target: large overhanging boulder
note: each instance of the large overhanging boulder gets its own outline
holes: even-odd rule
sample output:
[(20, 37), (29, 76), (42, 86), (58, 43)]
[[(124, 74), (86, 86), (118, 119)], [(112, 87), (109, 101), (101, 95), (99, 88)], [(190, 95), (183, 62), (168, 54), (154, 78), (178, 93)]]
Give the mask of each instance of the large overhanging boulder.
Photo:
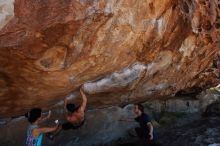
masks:
[(220, 73), (216, 69), (206, 72), (210, 67), (219, 50), (219, 43), (220, 13), (219, 8), (220, 4), (218, 0), (97, 0), (6, 0), (0, 0), (0, 103), (0, 117), (16, 116), (22, 114), (33, 107), (49, 108), (61, 100), (66, 96), (70, 95), (82, 85), (89, 98), (89, 106), (96, 107), (111, 105), (124, 104), (132, 102), (172, 95), (181, 90), (187, 89), (195, 87), (204, 88), (217, 83), (216, 77)]

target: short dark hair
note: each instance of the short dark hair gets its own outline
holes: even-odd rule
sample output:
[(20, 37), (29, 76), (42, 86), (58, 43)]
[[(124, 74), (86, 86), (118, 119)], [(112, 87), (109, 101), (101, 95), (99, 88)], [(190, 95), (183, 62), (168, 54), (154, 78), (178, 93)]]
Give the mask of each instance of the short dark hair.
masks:
[(66, 110), (67, 108), (68, 112), (72, 113), (77, 111), (79, 108), (80, 107), (75, 106), (75, 104), (70, 103), (66, 105)]
[(142, 104), (138, 103), (136, 104), (135, 104), (142, 113), (144, 113), (144, 106)]
[(28, 118), (28, 121), (31, 123), (33, 123), (37, 121), (39, 117), (40, 119), (42, 111), (40, 108), (34, 108), (32, 109), (27, 113), (25, 115), (26, 118)]

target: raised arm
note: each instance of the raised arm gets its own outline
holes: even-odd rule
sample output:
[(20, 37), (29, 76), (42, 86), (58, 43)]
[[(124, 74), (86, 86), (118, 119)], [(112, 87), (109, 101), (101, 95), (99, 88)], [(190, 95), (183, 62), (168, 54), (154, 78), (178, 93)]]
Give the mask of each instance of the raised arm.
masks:
[(39, 123), (41, 123), (45, 121), (50, 118), (51, 114), (51, 111), (49, 111), (48, 115), (45, 117), (40, 119)]
[(64, 112), (67, 112), (67, 107), (66, 109), (67, 103), (67, 98), (65, 98), (64, 101)]
[(79, 110), (82, 110), (80, 111), (84, 112), (87, 104), (87, 98), (85, 94), (82, 90), (83, 89), (80, 89), (81, 97), (82, 95), (82, 100), (83, 100)]
[(68, 112), (66, 107), (67, 105), (67, 98), (65, 98), (64, 101), (64, 118), (67, 118), (68, 116)]
[(151, 122), (148, 122), (147, 125), (149, 128), (149, 130), (150, 140), (153, 140), (153, 126)]

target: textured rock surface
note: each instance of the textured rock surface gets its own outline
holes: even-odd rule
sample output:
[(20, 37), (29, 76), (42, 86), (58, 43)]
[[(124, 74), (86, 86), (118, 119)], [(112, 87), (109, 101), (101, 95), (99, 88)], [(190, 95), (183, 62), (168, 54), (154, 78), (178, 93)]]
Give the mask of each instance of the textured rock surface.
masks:
[(216, 144), (220, 143), (220, 139), (218, 135), (220, 134), (220, 130), (219, 126), (220, 118), (218, 117), (213, 117), (211, 118), (199, 118), (195, 120), (184, 124), (179, 126), (173, 125), (169, 128), (171, 130), (167, 130), (167, 129), (163, 132), (160, 133), (162, 133), (161, 137), (161, 141), (163, 142), (165, 146), (173, 146), (177, 145), (186, 146), (208, 146), (215, 143)]
[[(196, 100), (190, 97), (170, 99), (161, 101), (162, 100), (157, 100), (143, 103), (146, 112), (159, 123), (159, 127), (155, 128), (160, 137), (159, 140), (168, 146), (178, 145), (191, 146), (197, 145), (206, 146), (212, 143), (218, 143), (220, 139), (219, 136), (220, 132), (219, 123), (220, 119), (218, 115), (220, 114), (220, 104), (217, 102), (206, 106), (207, 107), (206, 113), (208, 117), (202, 118), (201, 117), (203, 110), (199, 108), (204, 106), (204, 102), (209, 103), (213, 102), (213, 96), (209, 92), (208, 97), (203, 95), (207, 99), (199, 98)], [(131, 137), (132, 129), (139, 125), (135, 122), (126, 122), (120, 119), (124, 119), (127, 117), (135, 117), (133, 110), (133, 105), (130, 104), (122, 108), (116, 106), (100, 109), (87, 110), (86, 115), (86, 119), (85, 123), (81, 128), (77, 130), (63, 131), (52, 141), (45, 136), (43, 140), (43, 145), (50, 146), (105, 146), (114, 146), (122, 143), (135, 142), (138, 138)], [(23, 117), (14, 118), (0, 119), (0, 145), (5, 146), (11, 146), (24, 145), (27, 126), (28, 124), (27, 119)], [(51, 118), (43, 125), (54, 125), (54, 120), (59, 119), (60, 122), (64, 122), (63, 115), (63, 111), (60, 107), (56, 109), (53, 109)], [(125, 143), (124, 146), (128, 146)], [(210, 101), (207, 100), (209, 97)]]
[[(135, 122), (128, 122), (121, 120), (129, 117), (135, 117), (133, 110), (133, 105), (128, 105), (123, 108), (117, 107), (116, 106), (100, 109), (88, 110), (86, 113), (86, 120), (84, 125), (80, 129), (76, 130), (63, 131), (52, 141), (45, 137), (43, 139), (43, 145), (50, 146), (103, 146), (106, 144), (111, 146), (115, 143), (127, 141), (128, 143), (128, 138), (130, 139), (133, 137), (129, 137), (129, 130), (131, 134), (133, 128), (139, 125)], [(0, 121), (0, 145), (5, 146), (10, 146), (25, 145), (25, 136), (28, 123), (26, 118), (21, 117), (14, 119), (7, 119)], [(167, 117), (163, 112), (174, 112), (178, 113), (181, 112), (190, 113), (196, 112), (196, 115), (200, 115), (196, 111), (200, 110), (195, 106), (193, 108), (197, 110), (191, 110), (193, 106), (189, 107), (185, 107), (175, 108), (177, 103), (182, 103), (186, 100), (170, 100), (166, 101), (163, 101), (169, 103), (169, 106), (167, 106), (162, 109), (154, 105), (160, 105), (164, 103), (159, 101), (145, 103), (145, 111), (153, 117), (158, 117), (157, 119), (159, 122), (164, 121), (164, 118), (168, 119), (169, 124), (173, 124), (175, 117), (171, 116)], [(61, 107), (52, 111), (52, 116), (45, 125), (53, 125), (55, 119), (59, 119), (60, 123), (64, 121), (63, 116), (63, 111)], [(196, 102), (193, 100), (188, 100), (188, 102), (192, 103)], [(187, 118), (187, 124), (190, 118)], [(156, 115), (154, 111), (158, 112)], [(148, 106), (152, 104), (154, 106)], [(173, 108), (176, 111), (172, 111)], [(151, 114), (154, 112), (154, 115)]]
[[(84, 125), (78, 130), (74, 130), (62, 131), (53, 141), (49, 140), (45, 135), (43, 141), (43, 145), (50, 146), (81, 146), (83, 145), (88, 146), (92, 146), (96, 145), (109, 143), (122, 137), (127, 136), (127, 130), (133, 128), (136, 126), (135, 122), (123, 122), (119, 121), (120, 118), (130, 116), (134, 116), (132, 113), (132, 108), (134, 108), (130, 105), (122, 109), (118, 107), (111, 107), (104, 109), (99, 109), (87, 111), (86, 116), (86, 121)], [(0, 125), (0, 144), (3, 146), (8, 146), (25, 145), (26, 131), (28, 123), (26, 118), (21, 118), (12, 120), (5, 125)], [(47, 124), (54, 125), (53, 121), (59, 117), (60, 122), (64, 120), (60, 119), (64, 116), (59, 114), (64, 112), (60, 110), (56, 110), (52, 112), (52, 116)], [(10, 139), (14, 139), (13, 141)]]
[(0, 117), (13, 116), (22, 114), (34, 106), (47, 107), (51, 106), (58, 102), (64, 97), (76, 90), (79, 86), (84, 84), (84, 89), (90, 94), (89, 99), (89, 105), (96, 107), (119, 104), (125, 104), (130, 102), (159, 97), (176, 93), (176, 92), (194, 87), (204, 88), (217, 82), (216, 78), (220, 71), (206, 70), (212, 66), (212, 62), (219, 50), (219, 38), (220, 16), (219, 10), (220, 4), (218, 0), (137, 0), (131, 0), (127, 1), (119, 0), (67, 0), (63, 1), (57, 0), (40, 0), (36, 1), (32, 0), (14, 0), (14, 18), (13, 15), (13, 1), (0, 2), (0, 63)]
[(14, 0), (10, 0), (4, 1), (6, 0), (0, 0), (0, 29), (1, 29), (13, 18), (14, 14)]

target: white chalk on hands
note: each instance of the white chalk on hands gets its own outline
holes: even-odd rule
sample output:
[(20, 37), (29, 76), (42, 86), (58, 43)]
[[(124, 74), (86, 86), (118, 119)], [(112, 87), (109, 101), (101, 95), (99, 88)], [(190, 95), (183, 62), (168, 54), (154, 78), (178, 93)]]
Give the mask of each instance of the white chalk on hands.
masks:
[(59, 120), (55, 120), (55, 123), (58, 124), (59, 122)]

